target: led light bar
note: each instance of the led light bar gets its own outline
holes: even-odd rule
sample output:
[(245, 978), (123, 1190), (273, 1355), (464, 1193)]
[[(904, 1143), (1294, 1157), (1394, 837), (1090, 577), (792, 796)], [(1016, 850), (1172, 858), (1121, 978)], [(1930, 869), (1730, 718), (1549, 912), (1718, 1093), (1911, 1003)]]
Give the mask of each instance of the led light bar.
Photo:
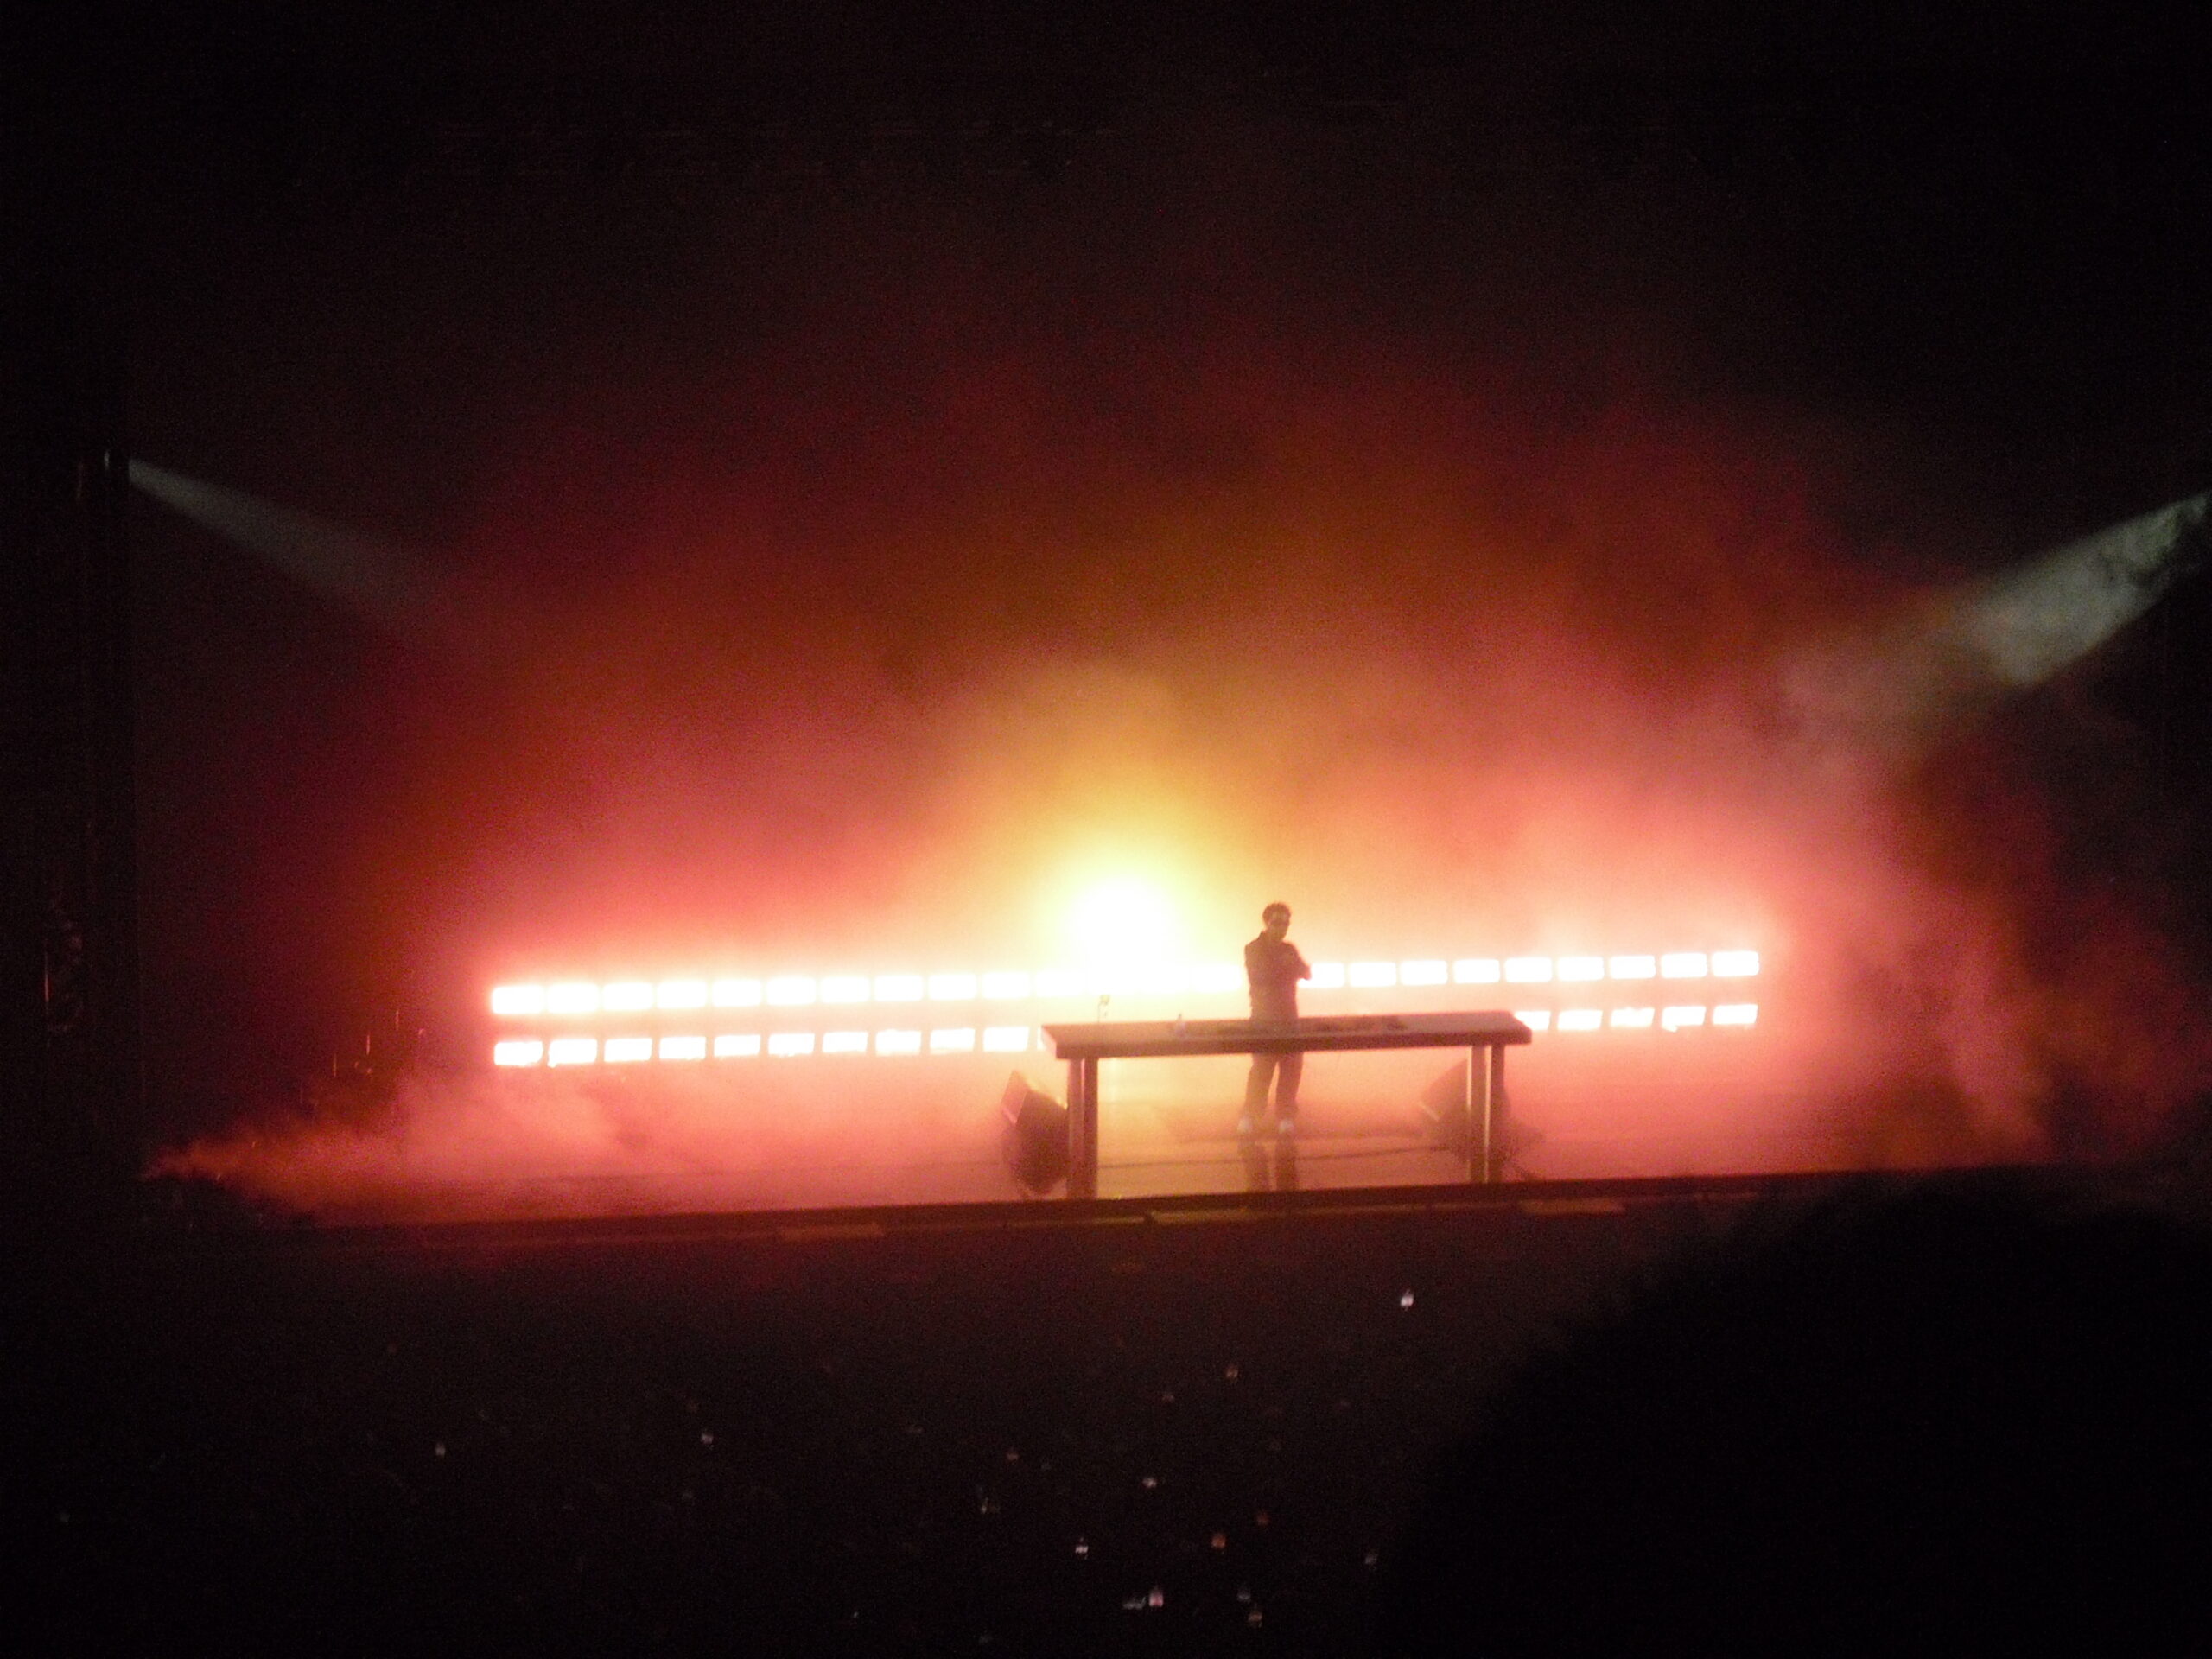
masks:
[[(702, 1013), (849, 1007), (870, 1004), (1076, 1002), (1125, 992), (1156, 999), (1236, 995), (1245, 988), (1241, 963), (1219, 962), (1106, 972), (1061, 969), (814, 974), (552, 981), (499, 985), (490, 990), (490, 1010), (499, 1020), (541, 1022), (537, 1030), (494, 1040), (493, 1064), (506, 1069), (836, 1055), (918, 1056), (1025, 1053), (1039, 1044), (1030, 1023), (750, 1031), (590, 1030), (592, 1016)], [(1707, 951), (1331, 961), (1315, 963), (1309, 985), (1313, 992), (1377, 991), (1446, 986), (1580, 986), (1611, 982), (1745, 980), (1763, 972), (1759, 951), (1738, 948)], [(1522, 1009), (1516, 1014), (1534, 1031), (1573, 1033), (1751, 1028), (1758, 1022), (1757, 1003), (1734, 1001)]]

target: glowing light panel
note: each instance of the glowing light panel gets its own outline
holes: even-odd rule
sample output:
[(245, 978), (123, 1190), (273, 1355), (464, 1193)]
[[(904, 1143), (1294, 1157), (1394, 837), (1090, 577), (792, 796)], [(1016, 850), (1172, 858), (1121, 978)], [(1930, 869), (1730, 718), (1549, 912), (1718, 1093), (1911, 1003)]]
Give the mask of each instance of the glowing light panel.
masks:
[(600, 993), (597, 984), (586, 982), (563, 982), (548, 986), (546, 996), (546, 1011), (556, 1014), (575, 1014), (596, 1013), (600, 1006)]
[(630, 1012), (650, 1009), (653, 1006), (654, 988), (649, 982), (639, 981), (611, 982), (601, 988), (601, 1006), (604, 1010)]
[(548, 1048), (548, 1065), (553, 1066), (593, 1064), (598, 1058), (598, 1043), (596, 1039), (587, 1037), (565, 1037), (553, 1039)]
[(922, 976), (912, 974), (879, 975), (874, 981), (874, 998), (877, 1002), (899, 1002), (920, 1001), (925, 994), (925, 982)]
[(1738, 950), (1713, 952), (1710, 959), (1712, 974), (1717, 977), (1738, 977), (1757, 976), (1760, 971), (1760, 956), (1756, 950)]
[(817, 982), (810, 976), (792, 975), (772, 977), (766, 984), (766, 1001), (772, 1006), (803, 1006), (815, 1003), (817, 994)]
[(1513, 1016), (1535, 1032), (1548, 1031), (1551, 1027), (1552, 1015), (1550, 1010), (1516, 1010)]
[(1349, 982), (1354, 988), (1382, 988), (1395, 985), (1398, 980), (1397, 963), (1390, 962), (1353, 962), (1349, 967)]
[(1671, 979), (1704, 978), (1708, 973), (1708, 958), (1703, 952), (1673, 952), (1662, 956), (1659, 961), (1662, 977)]
[(986, 999), (997, 1001), (1026, 999), (1031, 995), (1032, 979), (1028, 973), (1018, 971), (994, 971), (982, 975), (982, 994)]
[(1600, 1010), (1594, 1008), (1573, 1008), (1560, 1011), (1557, 1020), (1557, 1028), (1563, 1032), (1573, 1031), (1576, 1032), (1594, 1031), (1600, 1028), (1602, 1016)]
[(767, 1052), (771, 1057), (787, 1058), (810, 1054), (816, 1051), (816, 1035), (810, 1032), (783, 1032), (770, 1034), (767, 1044)]
[(1656, 970), (1656, 957), (1648, 955), (1626, 955), (1612, 957), (1608, 965), (1611, 977), (1616, 980), (1648, 980), (1655, 976)]
[(865, 976), (831, 976), (823, 977), (820, 982), (821, 1001), (826, 1004), (856, 1004), (868, 1002), (870, 995), (870, 982)]
[(664, 1061), (698, 1061), (707, 1058), (707, 1039), (703, 1034), (664, 1036), (659, 1041), (658, 1056)]
[(540, 1065), (543, 1058), (545, 1046), (543, 1041), (536, 1039), (505, 1039), (495, 1043), (493, 1050), (494, 1065), (513, 1067), (533, 1067)]
[(1072, 969), (1041, 969), (1033, 977), (1034, 994), (1040, 998), (1071, 998), (1084, 995), (1086, 984), (1082, 976)]
[(1501, 965), (1497, 958), (1459, 959), (1453, 963), (1453, 979), (1457, 984), (1485, 984), (1500, 982)]
[(1707, 1023), (1707, 1009), (1702, 1005), (1669, 1006), (1662, 1010), (1660, 1019), (1663, 1028), (1669, 1031), (1702, 1027)]
[(661, 982), (656, 992), (655, 1001), (660, 1008), (692, 1009), (707, 1006), (709, 992), (707, 981), (696, 979), (673, 979)]
[(1312, 963), (1312, 977), (1308, 982), (1313, 988), (1319, 989), (1342, 988), (1345, 983), (1345, 966), (1339, 962)]
[(646, 1061), (652, 1058), (654, 1046), (652, 1039), (647, 1036), (625, 1036), (607, 1039), (604, 1046), (603, 1058), (608, 1064), (626, 1064)]
[(1027, 1052), (1030, 1033), (1027, 1026), (997, 1026), (985, 1028), (982, 1034), (982, 1047), (986, 1052), (1014, 1053)]
[(1506, 960), (1504, 963), (1504, 976), (1507, 982), (1520, 983), (1549, 982), (1554, 977), (1553, 963), (1549, 957), (1525, 957)]
[(1608, 1019), (1609, 1027), (1618, 1029), (1649, 1029), (1654, 1022), (1656, 1009), (1648, 1007), (1618, 1007), (1611, 1010)]
[(1715, 1006), (1712, 1011), (1712, 1023), (1717, 1027), (1750, 1027), (1757, 1022), (1758, 1005), (1746, 1003)]
[(713, 1043), (713, 1055), (717, 1058), (758, 1057), (761, 1052), (761, 1037), (757, 1033), (723, 1033), (715, 1037)]
[(932, 974), (929, 979), (929, 1000), (944, 1001), (974, 1001), (977, 995), (977, 978), (974, 974), (957, 973)]
[(491, 993), (491, 1007), (494, 1015), (514, 1016), (540, 1015), (545, 1011), (546, 992), (543, 985), (530, 984), (497, 987)]
[(920, 1052), (922, 1034), (918, 1029), (887, 1029), (877, 1033), (875, 1041), (875, 1052), (880, 1055), (913, 1055)]
[(866, 1053), (868, 1046), (868, 1033), (863, 1030), (838, 1030), (824, 1033), (822, 1041), (822, 1052), (825, 1054), (849, 1054)]
[(1563, 982), (1595, 982), (1604, 976), (1605, 968), (1604, 959), (1597, 957), (1570, 957), (1559, 958), (1557, 964), (1557, 977)]
[(712, 1004), (717, 1007), (758, 1007), (762, 1001), (763, 987), (758, 979), (723, 978), (713, 982), (711, 992)]
[(1192, 989), (1203, 993), (1232, 993), (1246, 988), (1245, 973), (1241, 964), (1231, 963), (1202, 963), (1192, 969), (1191, 979)]
[(929, 1046), (931, 1053), (967, 1052), (973, 1052), (976, 1046), (976, 1033), (973, 1027), (932, 1029), (929, 1034)]

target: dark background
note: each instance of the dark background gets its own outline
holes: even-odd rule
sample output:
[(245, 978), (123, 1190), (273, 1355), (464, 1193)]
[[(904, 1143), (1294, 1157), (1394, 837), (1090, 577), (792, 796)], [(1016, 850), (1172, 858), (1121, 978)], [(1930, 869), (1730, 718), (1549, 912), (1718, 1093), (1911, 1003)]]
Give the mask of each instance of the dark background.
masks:
[[(1263, 493), (1287, 464), (1252, 437), (1322, 387), (1380, 400), (1420, 390), (1387, 429), (1475, 433), (1492, 488), (1543, 490), (1551, 452), (1621, 422), (1727, 418), (1721, 471), (1795, 467), (1840, 588), (1973, 572), (2204, 486), (2209, 128), (2193, 10), (1854, 7), (1834, 17), (1725, 3), (1637, 14), (1611, 7), (1272, 9), (947, 7), (136, 7), (92, 13), (29, 39), (12, 100), (23, 251), (86, 356), (121, 365), (131, 452), (418, 548), (575, 631), (639, 588), (710, 505), (759, 526), (749, 569), (775, 619), (735, 677), (761, 696), (816, 698), (849, 655), (867, 690), (849, 720), (880, 745), (993, 666), (1065, 650), (1135, 657), (1277, 572), (1273, 553), (1230, 556), (1203, 580), (1125, 548), (1131, 499), (1239, 500)], [(523, 721), (478, 667), (424, 657), (141, 499), (133, 506), (149, 1138), (171, 1139), (259, 1109), (393, 1010), (430, 1023), (479, 988), (483, 944), (543, 906), (546, 890), (475, 878), (510, 841), (619, 862), (621, 831), (559, 763), (514, 749)], [(2203, 599), (2190, 584), (2047, 707), (2016, 709), (1916, 783), (1937, 823), (1976, 821), (1984, 765), (2046, 790), (2079, 878), (2121, 884), (2202, 963)], [(706, 895), (721, 925), (771, 938), (821, 937), (823, 891), (896, 911), (903, 893), (875, 843), (821, 855), (815, 795), (745, 797), (760, 825), (743, 857), (777, 879)], [(1681, 654), (1662, 603), (1632, 594), (1606, 627), (1659, 672)], [(1413, 614), (1406, 571), (1332, 569), (1313, 589)], [(1011, 551), (947, 556), (962, 525), (1012, 524)], [(852, 791), (887, 798), (882, 844), (919, 832), (860, 762)], [(885, 599), (956, 570), (943, 601)], [(631, 918), (618, 890), (557, 889)], [(497, 896), (456, 934), (450, 906)]]

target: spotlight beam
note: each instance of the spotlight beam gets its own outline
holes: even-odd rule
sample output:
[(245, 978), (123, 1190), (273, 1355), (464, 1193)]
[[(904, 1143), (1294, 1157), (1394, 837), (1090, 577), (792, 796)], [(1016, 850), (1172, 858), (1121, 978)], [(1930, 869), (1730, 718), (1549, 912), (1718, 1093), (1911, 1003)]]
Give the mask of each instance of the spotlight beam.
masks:
[(2042, 683), (2091, 652), (2137, 619), (2202, 563), (2212, 493), (2178, 501), (2037, 556), (1988, 578), (1940, 594), (1908, 620), (1873, 639), (1847, 643), (1802, 658), (1785, 674), (1784, 696), (1802, 729), (1816, 739), (1897, 752), (1918, 747), (2010, 696)]
[(178, 513), (259, 556), (270, 567), (378, 626), (421, 645), (452, 643), (454, 613), (452, 584), (421, 556), (404, 547), (226, 486), (186, 476), (142, 460), (130, 464), (130, 483)]

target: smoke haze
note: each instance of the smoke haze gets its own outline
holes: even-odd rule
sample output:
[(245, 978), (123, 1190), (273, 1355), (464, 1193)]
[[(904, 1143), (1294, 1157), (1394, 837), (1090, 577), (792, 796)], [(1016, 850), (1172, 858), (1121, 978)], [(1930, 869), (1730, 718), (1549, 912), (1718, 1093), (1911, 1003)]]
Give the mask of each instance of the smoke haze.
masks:
[[(1016, 220), (919, 193), (836, 213), (717, 222), (650, 308), (615, 277), (539, 338), (461, 285), (435, 246), (410, 254), (481, 378), (429, 399), (467, 486), (405, 531), (438, 545), (479, 611), (439, 620), (480, 651), (438, 657), (320, 610), (298, 625), (332, 649), (254, 670), (296, 676), (301, 696), (201, 725), (149, 719), (172, 838), (243, 849), (213, 869), (156, 849), (155, 943), (174, 976), (213, 968), (243, 1007), (301, 969), (324, 1008), (388, 1001), (467, 1028), (491, 982), (523, 975), (652, 973), (728, 958), (815, 970), (1051, 963), (1067, 899), (1084, 879), (1135, 870), (1175, 894), (1193, 957), (1230, 958), (1268, 899), (1288, 898), (1308, 957), (1569, 951), (1750, 942), (1766, 955), (1763, 1027), (1723, 1081), (1651, 1082), (1640, 1058), (1528, 1055), (1525, 1098), (1564, 1141), (1657, 1114), (1738, 1166), (1783, 1117), (1871, 1161), (2016, 1157), (2133, 1148), (2208, 1080), (2205, 1001), (2150, 891), (2106, 882), (2070, 830), (2079, 803), (1976, 709), (1911, 750), (1885, 741), (1894, 682), (1805, 679), (1843, 641), (1885, 639), (2020, 546), (2005, 506), (1906, 463), (1866, 421), (1808, 413), (1717, 366), (1765, 303), (1751, 284), (1728, 321), (1708, 200), (1685, 187), (1669, 231), (1502, 205), (1512, 238), (1415, 243), (1405, 231), (1418, 178), (1357, 189), (1246, 125), (1175, 127)], [(388, 1147), (311, 1129), (213, 1160), (249, 1180), (255, 1158), (397, 1162), (436, 1180), (523, 1160), (632, 1167), (623, 1132), (570, 1100), (531, 1132), (471, 1083), (411, 1099)], [(372, 335), (358, 388), (408, 357), (337, 270), (343, 240), (300, 254), (355, 331), (303, 321), (272, 403), (323, 397), (314, 367)], [(217, 668), (220, 626), (155, 649), (209, 704), (251, 699)], [(340, 440), (351, 391), (283, 442), (393, 501)], [(680, 1159), (737, 1158), (696, 1113), (653, 1132)], [(2094, 724), (2059, 685), (2034, 718), (2060, 732)], [(1618, 245), (1649, 232), (1662, 245), (1628, 270)], [(259, 778), (251, 812), (219, 779)], [(423, 438), (375, 465), (425, 465)]]

